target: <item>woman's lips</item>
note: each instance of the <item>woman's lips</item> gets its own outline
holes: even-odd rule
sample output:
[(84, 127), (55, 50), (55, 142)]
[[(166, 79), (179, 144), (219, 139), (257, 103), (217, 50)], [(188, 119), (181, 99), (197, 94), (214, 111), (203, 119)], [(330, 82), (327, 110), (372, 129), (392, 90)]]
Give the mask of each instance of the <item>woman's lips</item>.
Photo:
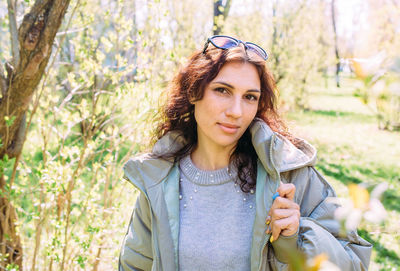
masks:
[(235, 125), (227, 123), (217, 123), (220, 128), (225, 132), (231, 134), (233, 134), (237, 132), (240, 127), (240, 126)]

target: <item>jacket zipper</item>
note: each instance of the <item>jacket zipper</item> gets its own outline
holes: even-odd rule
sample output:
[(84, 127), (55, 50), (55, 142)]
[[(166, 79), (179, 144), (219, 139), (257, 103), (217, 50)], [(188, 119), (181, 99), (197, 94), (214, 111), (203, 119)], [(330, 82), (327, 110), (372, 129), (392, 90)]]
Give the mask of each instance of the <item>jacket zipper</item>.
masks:
[[(275, 144), (276, 134), (273, 134), (272, 137), (270, 148), (269, 157), (271, 161), (273, 168), (274, 166), (277, 181), (280, 186), (280, 180), (281, 182), (279, 171), (277, 170), (273, 160), (272, 152), (273, 150), (273, 145)], [(266, 238), (262, 247), (260, 257), (260, 261), (258, 270), (261, 271), (262, 264), (263, 260), (262, 262), (263, 253), (268, 241), (270, 235), (268, 235), (268, 238)]]

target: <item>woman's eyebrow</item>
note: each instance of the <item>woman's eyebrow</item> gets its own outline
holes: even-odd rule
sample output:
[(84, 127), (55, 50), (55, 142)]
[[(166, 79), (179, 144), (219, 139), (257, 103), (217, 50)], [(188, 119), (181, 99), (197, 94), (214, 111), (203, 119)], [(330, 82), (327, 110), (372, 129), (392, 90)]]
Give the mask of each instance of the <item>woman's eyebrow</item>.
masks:
[[(225, 85), (230, 88), (234, 89), (235, 88), (231, 85), (225, 82), (221, 81), (216, 81), (218, 82), (213, 82), (213, 84), (221, 84)], [(246, 91), (251, 92), (256, 92), (260, 93), (261, 91), (258, 89), (250, 89)]]

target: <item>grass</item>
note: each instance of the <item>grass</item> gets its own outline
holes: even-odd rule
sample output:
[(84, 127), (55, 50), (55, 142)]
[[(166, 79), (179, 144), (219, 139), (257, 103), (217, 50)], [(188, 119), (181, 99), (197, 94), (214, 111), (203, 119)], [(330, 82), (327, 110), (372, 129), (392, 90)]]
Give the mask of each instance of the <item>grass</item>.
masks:
[(293, 134), (305, 138), (317, 148), (319, 157), (316, 167), (328, 180), (336, 190), (339, 196), (347, 197), (347, 185), (351, 183), (362, 183), (375, 184), (383, 182), (389, 183), (389, 188), (383, 195), (382, 202), (388, 212), (388, 219), (381, 225), (372, 224), (363, 222), (360, 227), (359, 232), (360, 236), (372, 243), (374, 247), (371, 260), (370, 270), (396, 270), (400, 264), (400, 164), (400, 132), (391, 132), (378, 129), (378, 122), (373, 113), (357, 98), (353, 96), (355, 82), (346, 77), (342, 82), (342, 87), (337, 89), (332, 80), (327, 89), (324, 85), (310, 87), (310, 109), (302, 112), (290, 113), (286, 115)]

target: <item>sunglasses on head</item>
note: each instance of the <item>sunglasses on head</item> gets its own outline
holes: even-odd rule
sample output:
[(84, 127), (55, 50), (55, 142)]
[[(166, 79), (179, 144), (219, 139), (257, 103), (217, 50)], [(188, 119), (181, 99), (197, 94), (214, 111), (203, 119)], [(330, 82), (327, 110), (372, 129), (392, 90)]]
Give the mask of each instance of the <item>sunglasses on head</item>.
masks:
[(206, 50), (208, 47), (209, 43), (211, 43), (217, 48), (226, 50), (237, 46), (241, 43), (244, 45), (246, 51), (247, 50), (255, 53), (259, 56), (265, 60), (267, 60), (268, 56), (265, 50), (259, 46), (253, 43), (249, 42), (244, 42), (242, 41), (229, 36), (221, 35), (216, 35), (207, 39), (203, 50), (203, 54), (205, 54)]

